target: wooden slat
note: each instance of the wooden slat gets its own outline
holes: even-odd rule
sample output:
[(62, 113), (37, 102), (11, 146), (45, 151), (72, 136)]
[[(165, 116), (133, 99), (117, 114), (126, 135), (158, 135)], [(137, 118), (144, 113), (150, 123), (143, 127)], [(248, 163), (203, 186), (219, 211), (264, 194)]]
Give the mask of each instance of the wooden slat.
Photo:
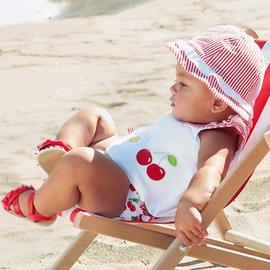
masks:
[(78, 213), (75, 219), (76, 226), (82, 229), (87, 230), (92, 232), (106, 235), (142, 244), (163, 249), (166, 249), (171, 243), (175, 237), (164, 233), (152, 231), (141, 227), (115, 220), (94, 215), (89, 215), (86, 213)]
[(81, 255), (88, 247), (98, 234), (92, 232), (86, 231), (81, 231), (66, 250), (65, 250), (55, 263), (50, 269), (53, 270), (66, 270), (71, 268), (72, 266), (77, 260)]
[(142, 228), (144, 229), (158, 232), (163, 233), (176, 237), (176, 231), (174, 225), (175, 224), (170, 225), (158, 224), (140, 223), (131, 223), (131, 225)]
[[(221, 264), (221, 265), (233, 267), (244, 270), (270, 270), (270, 260), (256, 257), (249, 255), (237, 252), (232, 250), (216, 247), (210, 246), (206, 246), (196, 247), (192, 248), (192, 257), (195, 257), (205, 261), (209, 261), (213, 263)], [(172, 268), (163, 268), (164, 269), (174, 269)], [(161, 270), (162, 268), (158, 268)]]
[[(233, 243), (221, 240), (208, 237), (205, 242), (208, 245), (214, 246), (231, 250), (245, 254), (265, 259), (270, 260), (270, 255), (266, 254), (266, 253), (251, 249), (240, 245), (234, 244)], [(192, 253), (192, 249), (189, 254), (190, 257)]]
[(259, 251), (263, 252), (270, 255), (270, 243), (262, 240), (259, 240), (253, 237), (247, 236), (243, 234), (232, 230), (228, 230), (225, 235), (226, 240), (248, 247), (252, 248)]

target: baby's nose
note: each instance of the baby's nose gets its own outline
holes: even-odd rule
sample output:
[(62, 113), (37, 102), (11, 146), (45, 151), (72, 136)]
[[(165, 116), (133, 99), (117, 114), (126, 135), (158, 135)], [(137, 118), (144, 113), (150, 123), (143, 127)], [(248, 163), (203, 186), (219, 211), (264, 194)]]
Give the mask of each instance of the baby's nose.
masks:
[(171, 93), (175, 93), (176, 91), (176, 87), (175, 89), (176, 84), (174, 83), (170, 88)]

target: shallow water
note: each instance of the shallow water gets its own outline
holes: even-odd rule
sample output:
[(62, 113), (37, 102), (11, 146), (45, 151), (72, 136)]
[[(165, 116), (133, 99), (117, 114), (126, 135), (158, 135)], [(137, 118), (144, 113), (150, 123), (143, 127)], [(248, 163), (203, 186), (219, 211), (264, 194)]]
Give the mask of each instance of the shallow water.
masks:
[(53, 3), (46, 0), (0, 0), (0, 25), (9, 25), (23, 23), (23, 22), (42, 21), (48, 20), (49, 18), (57, 16), (61, 11), (63, 7), (63, 4), (57, 3)]
[(131, 7), (137, 5), (144, 3), (151, 0), (80, 0), (8, 0), (0, 0), (0, 25), (9, 25), (30, 22), (44, 21), (52, 19), (56, 19), (76, 17), (85, 17), (104, 14), (112, 14)]
[[(118, 12), (125, 9), (148, 1), (144, 0), (90, 0), (65, 0), (66, 5), (63, 10), (60, 16), (58, 17), (76, 17), (80, 16), (80, 17), (105, 14), (110, 14)], [(55, 3), (63, 3), (63, 1), (61, 0), (50, 0), (50, 2)]]

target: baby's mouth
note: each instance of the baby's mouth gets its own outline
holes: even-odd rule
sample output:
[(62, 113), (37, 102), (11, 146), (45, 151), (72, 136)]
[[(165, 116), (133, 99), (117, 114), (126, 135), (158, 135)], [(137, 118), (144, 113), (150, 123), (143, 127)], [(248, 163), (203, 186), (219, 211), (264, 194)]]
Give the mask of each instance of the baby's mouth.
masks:
[(171, 103), (170, 106), (174, 107), (175, 105), (175, 104), (172, 99), (171, 97), (170, 99)]

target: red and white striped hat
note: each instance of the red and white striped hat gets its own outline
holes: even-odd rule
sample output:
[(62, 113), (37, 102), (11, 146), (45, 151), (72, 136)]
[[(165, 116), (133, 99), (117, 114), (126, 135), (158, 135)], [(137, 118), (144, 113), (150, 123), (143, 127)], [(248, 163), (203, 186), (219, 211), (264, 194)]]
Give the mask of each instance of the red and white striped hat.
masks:
[(246, 121), (251, 122), (253, 115), (253, 105), (261, 87), (264, 75), (264, 63), (263, 56), (257, 44), (255, 43), (253, 38), (248, 35), (243, 31), (235, 26), (226, 25), (224, 26), (217, 26), (212, 28), (187, 42), (180, 40), (166, 43), (167, 47), (175, 54), (177, 61), (185, 70), (201, 80), (206, 84), (211, 92), (218, 98), (222, 100), (242, 117)]

